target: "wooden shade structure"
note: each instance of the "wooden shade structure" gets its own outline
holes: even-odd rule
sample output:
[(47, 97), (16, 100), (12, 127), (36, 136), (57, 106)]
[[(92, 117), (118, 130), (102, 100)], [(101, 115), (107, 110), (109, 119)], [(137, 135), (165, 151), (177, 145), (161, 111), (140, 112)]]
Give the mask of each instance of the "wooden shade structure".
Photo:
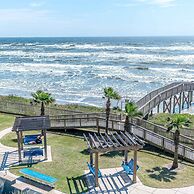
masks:
[(50, 121), (49, 116), (32, 116), (30, 117), (16, 117), (12, 130), (13, 131), (15, 131), (17, 135), (18, 146), (19, 162), (23, 161), (22, 160), (21, 152), (23, 149), (23, 132), (28, 131), (40, 130), (41, 131), (43, 136), (44, 136), (44, 144), (45, 160), (47, 160), (47, 143), (46, 134), (46, 130), (50, 128)]
[(104, 133), (105, 134), (97, 133), (92, 133), (84, 134), (84, 137), (86, 141), (88, 146), (88, 150), (90, 154), (90, 165), (94, 166), (93, 165), (93, 154), (95, 154), (95, 185), (98, 186), (98, 154), (101, 153), (116, 151), (124, 151), (125, 158), (124, 162), (127, 163), (128, 161), (128, 151), (133, 149), (134, 153), (134, 160), (133, 179), (133, 183), (137, 182), (136, 181), (137, 161), (137, 151), (142, 148), (143, 148), (144, 145), (143, 141), (133, 134), (129, 134), (128, 132), (110, 132), (110, 134)]

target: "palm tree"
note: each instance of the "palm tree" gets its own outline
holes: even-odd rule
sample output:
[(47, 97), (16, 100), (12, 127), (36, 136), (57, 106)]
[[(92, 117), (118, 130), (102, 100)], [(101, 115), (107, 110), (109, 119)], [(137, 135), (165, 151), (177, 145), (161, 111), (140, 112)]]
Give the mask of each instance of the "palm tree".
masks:
[(138, 108), (134, 102), (130, 101), (131, 102), (127, 101), (125, 105), (125, 115), (126, 115), (124, 127), (125, 131), (130, 132), (128, 133), (132, 133), (131, 125), (132, 121), (132, 118), (144, 115), (141, 113), (143, 112), (138, 111)]
[(175, 129), (174, 135), (173, 139), (174, 137), (174, 144), (175, 148), (174, 153), (174, 158), (173, 163), (171, 169), (179, 168), (178, 167), (178, 149), (180, 138), (180, 128), (186, 127), (190, 127), (189, 126), (191, 122), (188, 118), (184, 115), (177, 114), (174, 118), (169, 118), (168, 116), (167, 120), (168, 124), (167, 125), (167, 132), (171, 131), (171, 130)]
[(106, 107), (106, 126), (105, 130), (106, 128), (106, 134), (108, 131), (108, 124), (110, 112), (111, 100), (112, 99), (116, 100), (120, 100), (121, 98), (121, 96), (115, 91), (114, 91), (112, 87), (107, 87), (105, 88), (104, 89), (104, 97), (107, 98)]
[(52, 94), (45, 92), (41, 90), (40, 90), (36, 91), (37, 92), (31, 94), (33, 98), (33, 101), (37, 104), (41, 104), (41, 116), (45, 115), (45, 105), (47, 105), (52, 103), (56, 100), (50, 95)]

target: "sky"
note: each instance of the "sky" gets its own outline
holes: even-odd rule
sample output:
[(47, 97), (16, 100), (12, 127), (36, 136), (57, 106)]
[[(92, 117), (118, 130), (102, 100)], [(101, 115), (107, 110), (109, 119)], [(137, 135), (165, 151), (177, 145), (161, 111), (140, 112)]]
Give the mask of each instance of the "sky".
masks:
[(175, 36), (194, 36), (194, 0), (5, 0), (7, 1), (0, 0), (0, 37), (34, 37), (51, 36), (55, 37), (94, 36)]

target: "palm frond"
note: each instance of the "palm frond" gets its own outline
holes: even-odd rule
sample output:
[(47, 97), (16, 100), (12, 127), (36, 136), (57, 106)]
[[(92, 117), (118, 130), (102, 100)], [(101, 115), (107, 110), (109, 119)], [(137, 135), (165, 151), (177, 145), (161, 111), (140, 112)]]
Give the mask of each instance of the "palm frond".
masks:
[(50, 93), (45, 92), (41, 90), (40, 90), (36, 91), (37, 92), (31, 94), (32, 98), (33, 96), (33, 100), (35, 103), (39, 103), (43, 102), (45, 104), (49, 104), (54, 102), (55, 100)]
[(142, 113), (142, 112), (139, 111), (138, 108), (134, 102), (130, 101), (131, 102), (127, 102), (125, 106), (125, 112), (127, 116), (132, 117), (136, 117), (144, 115)]

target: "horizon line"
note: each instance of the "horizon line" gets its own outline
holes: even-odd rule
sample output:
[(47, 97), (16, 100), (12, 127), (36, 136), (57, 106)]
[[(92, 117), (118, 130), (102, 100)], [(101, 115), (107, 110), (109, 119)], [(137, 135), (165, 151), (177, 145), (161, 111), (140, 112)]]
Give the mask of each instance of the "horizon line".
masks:
[(141, 37), (145, 38), (150, 37), (194, 37), (194, 35), (138, 35), (136, 36), (0, 36), (0, 38), (134, 38), (132, 37), (136, 38)]

